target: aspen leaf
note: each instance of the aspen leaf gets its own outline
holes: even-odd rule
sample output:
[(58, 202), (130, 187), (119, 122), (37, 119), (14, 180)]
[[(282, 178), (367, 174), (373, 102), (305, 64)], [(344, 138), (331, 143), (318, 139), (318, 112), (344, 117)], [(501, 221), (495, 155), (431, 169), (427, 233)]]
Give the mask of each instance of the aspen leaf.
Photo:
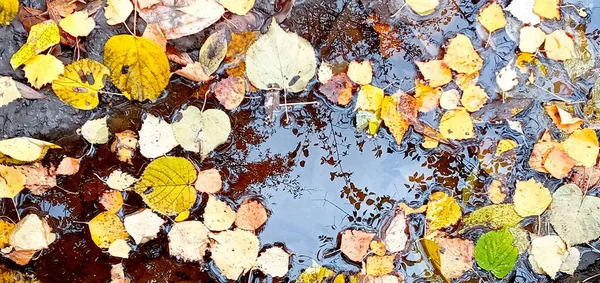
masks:
[(208, 75), (213, 74), (218, 68), (225, 57), (227, 52), (227, 48), (228, 44), (226, 36), (225, 31), (221, 30), (214, 33), (209, 36), (204, 43), (201, 48), (199, 52), (199, 61), (206, 70)]
[(278, 25), (276, 21), (272, 21), (267, 33), (260, 36), (248, 49), (246, 56), (246, 74), (251, 83), (258, 88), (266, 90), (271, 89), (284, 89), (293, 93), (302, 91), (315, 74), (316, 68), (316, 64), (315, 51), (308, 41), (294, 33), (290, 32), (286, 32)]
[(105, 15), (108, 25), (116, 25), (124, 22), (129, 16), (133, 11), (133, 5), (131, 1), (125, 0), (107, 0), (105, 10)]
[(498, 3), (495, 1), (481, 9), (478, 15), (477, 19), (488, 32), (491, 33), (506, 26), (507, 22), (505, 17), (504, 12), (501, 7)]
[(60, 148), (60, 146), (47, 142), (31, 138), (23, 137), (15, 138), (0, 140), (0, 160), (6, 159), (6, 157), (14, 159), (18, 161), (27, 162), (31, 162), (39, 160), (43, 158), (47, 152), (48, 149), (56, 148)]
[(456, 238), (454, 239), (440, 237), (435, 239), (435, 242), (439, 247), (440, 272), (447, 278), (451, 279), (460, 277), (467, 271), (471, 270), (473, 263), (475, 245), (470, 241)]
[(88, 12), (85, 10), (81, 11), (78, 11), (68, 15), (59, 22), (59, 26), (66, 32), (75, 37), (81, 37), (89, 35), (94, 28), (95, 27), (95, 23), (94, 19), (88, 16)]
[(18, 169), (26, 176), (25, 187), (34, 195), (41, 195), (49, 189), (54, 187), (57, 185), (56, 178), (55, 170), (53, 167), (47, 168), (43, 166), (40, 162), (38, 162), (28, 165), (24, 165), (16, 167)]
[(459, 140), (472, 138), (475, 136), (473, 122), (470, 115), (464, 108), (460, 108), (455, 110), (451, 110), (447, 112), (442, 116), (439, 127), (441, 135), (448, 139), (454, 139)]
[(408, 236), (407, 231), (408, 225), (406, 217), (406, 213), (402, 210), (397, 210), (387, 226), (383, 234), (383, 241), (389, 252), (394, 253), (399, 252), (405, 249), (408, 242)]
[(463, 93), (461, 98), (461, 102), (467, 111), (471, 112), (475, 112), (482, 108), (488, 98), (488, 96), (484, 89), (477, 85), (470, 85), (463, 90)]
[(429, 222), (429, 228), (433, 230), (439, 229), (453, 225), (458, 222), (462, 215), (461, 209), (457, 202), (453, 198), (446, 194), (442, 192), (436, 192), (430, 195), (429, 200), (427, 207), (427, 211), (426, 216)]
[(535, 0), (533, 8), (533, 12), (539, 16), (544, 19), (554, 19), (559, 20), (561, 19), (560, 10), (560, 0)]
[(74, 175), (79, 171), (80, 165), (80, 160), (76, 158), (68, 157), (66, 157), (61, 160), (56, 170), (56, 174), (59, 175)]
[(108, 253), (112, 256), (115, 257), (124, 258), (128, 258), (131, 251), (132, 250), (128, 243), (123, 239), (117, 239), (112, 243), (108, 249)]
[(112, 212), (106, 211), (108, 212), (102, 212), (89, 221), (88, 225), (92, 239), (97, 246), (101, 248), (109, 248), (115, 241), (119, 239), (126, 240), (129, 236), (125, 229), (123, 223), (119, 217)]
[(197, 196), (196, 191), (193, 187), (193, 184), (196, 179), (197, 173), (193, 164), (185, 158), (179, 157), (160, 157), (152, 162), (146, 167), (134, 189), (143, 199), (146, 204), (152, 209), (162, 214), (167, 215), (177, 214), (190, 209), (195, 203)]
[(455, 89), (452, 89), (447, 91), (443, 92), (440, 98), (440, 107), (447, 110), (453, 110), (459, 108), (460, 99), (460, 95), (459, 91)]
[(60, 42), (60, 37), (58, 25), (52, 20), (48, 20), (32, 26), (26, 43), (11, 57), (10, 63), (14, 70), (38, 54), (55, 45)]
[(11, 102), (17, 99), (23, 97), (19, 91), (15, 82), (11, 77), (5, 76), (0, 76), (0, 107), (8, 105)]
[(62, 62), (55, 57), (51, 55), (46, 55), (40, 54), (27, 61), (23, 69), (28, 80), (31, 85), (37, 89), (39, 89), (44, 85), (58, 79), (60, 75), (64, 73), (64, 66)]
[(253, 233), (238, 229), (226, 231), (211, 235), (213, 242), (211, 242), (211, 257), (223, 276), (231, 280), (237, 280), (239, 276), (250, 270), (255, 266), (259, 250), (259, 240)]
[(581, 189), (575, 185), (571, 184), (567, 184), (562, 186), (556, 190), (552, 196), (552, 201), (549, 220), (557, 233), (565, 242), (569, 246), (586, 243), (600, 237), (600, 215), (597, 213), (600, 209), (600, 198), (584, 195)]
[(564, 61), (573, 58), (575, 53), (575, 48), (573, 39), (567, 35), (567, 33), (563, 30), (557, 30), (545, 36), (545, 43), (544, 47), (547, 57), (553, 60), (558, 61)]
[(10, 24), (10, 23), (14, 18), (17, 14), (19, 10), (19, 1), (17, 0), (3, 0), (1, 1), (0, 2), (0, 26), (5, 26)]
[(204, 224), (212, 231), (223, 231), (229, 229), (234, 222), (236, 218), (236, 212), (225, 202), (218, 199), (214, 195), (209, 195), (207, 203), (205, 207), (203, 216), (204, 220)]
[(446, 48), (446, 53), (443, 60), (446, 66), (459, 73), (463, 73), (469, 75), (480, 71), (483, 65), (483, 61), (479, 55), (475, 50), (470, 39), (465, 34), (458, 34), (457, 36), (449, 40), (449, 44)]
[(180, 111), (182, 118), (178, 121), (174, 122), (172, 126), (175, 137), (178, 143), (186, 150), (196, 152), (200, 152), (203, 156), (207, 155), (218, 146), (226, 142), (231, 131), (231, 123), (228, 115), (223, 111), (216, 109), (209, 109), (202, 112), (197, 107), (189, 106), (184, 110)]
[(588, 128), (584, 129), (575, 130), (561, 145), (563, 146), (565, 152), (572, 158), (577, 161), (576, 165), (579, 166), (591, 167), (595, 165), (600, 150), (599, 145), (598, 138), (594, 130)]
[(242, 203), (238, 209), (235, 221), (235, 225), (239, 228), (244, 230), (253, 231), (258, 230), (261, 226), (265, 224), (268, 218), (267, 210), (262, 203), (257, 200), (247, 200)]
[(17, 195), (23, 190), (25, 184), (25, 180), (26, 176), (19, 170), (15, 168), (10, 166), (0, 165), (0, 198), (8, 198), (12, 199)]
[(243, 15), (247, 14), (254, 5), (255, 4), (255, 0), (219, 0), (218, 2), (225, 8), (231, 12), (238, 15)]
[(116, 170), (112, 172), (111, 173), (106, 180), (106, 184), (112, 189), (114, 189), (120, 191), (126, 190), (132, 186), (136, 181), (137, 183), (137, 179), (129, 174), (125, 173), (120, 170)]
[(422, 16), (425, 16), (433, 13), (439, 4), (439, 0), (406, 0), (406, 4), (416, 13)]
[(525, 26), (520, 29), (519, 45), (519, 49), (523, 52), (536, 53), (538, 49), (545, 40), (546, 34), (538, 27), (529, 26)]
[(179, 222), (174, 224), (168, 234), (169, 246), (169, 254), (189, 262), (193, 261), (202, 262), (209, 244), (209, 235), (210, 231), (206, 228), (202, 222), (198, 221), (185, 221), (183, 222)]
[(384, 98), (384, 91), (377, 87), (370, 85), (364, 85), (363, 87), (362, 85), (358, 94), (356, 106), (356, 110), (363, 110), (375, 112), (381, 109), (382, 102)]
[(99, 103), (98, 92), (105, 87), (105, 77), (109, 75), (109, 71), (107, 67), (96, 61), (88, 59), (81, 59), (66, 66), (63, 74), (58, 77), (52, 84), (52, 88), (55, 94), (64, 102), (71, 105), (76, 108), (84, 110), (90, 110), (95, 108)]
[(510, 63), (499, 71), (496, 75), (496, 81), (501, 90), (506, 92), (512, 90), (515, 86), (519, 84), (518, 77), (517, 73), (516, 72), (512, 63)]
[(81, 134), (86, 140), (92, 144), (104, 144), (108, 143), (109, 139), (109, 132), (107, 122), (107, 117), (106, 117), (86, 121), (81, 129)]
[(149, 241), (155, 239), (165, 221), (156, 214), (149, 209), (144, 209), (135, 213), (125, 216), (124, 221), (124, 226), (127, 232), (131, 235), (135, 242), (138, 245)]
[(514, 207), (516, 212), (522, 217), (533, 216), (542, 214), (550, 204), (552, 200), (549, 190), (533, 179), (526, 181), (516, 181), (516, 189), (514, 197)]
[(369, 245), (375, 234), (359, 230), (348, 229), (341, 233), (340, 250), (346, 257), (352, 261), (357, 262), (361, 262), (367, 253), (369, 249)]
[(168, 60), (166, 55), (159, 45), (152, 41), (146, 38), (129, 35), (117, 35), (108, 39), (104, 48), (104, 62), (110, 71), (110, 76), (112, 83), (119, 88), (128, 99), (134, 99), (140, 101), (157, 99), (168, 84), (170, 71)]
[(448, 67), (444, 65), (443, 60), (433, 60), (425, 62), (416, 62), (417, 65), (424, 78), (429, 81), (429, 85), (432, 87), (438, 87), (448, 84), (452, 79), (452, 72)]
[(246, 82), (243, 78), (239, 77), (229, 77), (219, 81), (216, 85), (214, 90), (215, 96), (223, 107), (228, 110), (231, 110), (236, 108), (240, 105), (244, 98), (246, 93)]
[(373, 69), (370, 61), (366, 60), (361, 62), (355, 61), (350, 62), (348, 66), (347, 74), (350, 79), (355, 83), (361, 85), (367, 85), (371, 83), (373, 75)]
[(385, 245), (386, 244), (381, 241), (376, 241), (374, 240), (370, 242), (369, 247), (372, 252), (377, 255), (382, 256), (386, 254), (387, 250)]
[(172, 125), (158, 117), (149, 114), (148, 113), (143, 121), (142, 126), (139, 132), (139, 142), (140, 152), (144, 157), (151, 158), (156, 158), (165, 154), (174, 148), (179, 144), (173, 132)]
[(290, 255), (281, 247), (274, 246), (267, 249), (260, 254), (257, 260), (256, 266), (260, 270), (265, 274), (270, 275), (274, 277), (284, 277), (289, 270), (289, 263)]
[(382, 276), (390, 273), (394, 271), (394, 265), (396, 256), (396, 252), (394, 254), (382, 256), (373, 255), (368, 257), (365, 262), (366, 268), (366, 274), (374, 276)]
[(195, 185), (195, 188), (197, 191), (212, 194), (217, 193), (221, 190), (222, 186), (222, 179), (219, 171), (213, 168), (213, 169), (204, 170), (199, 172)]
[(57, 236), (52, 231), (46, 220), (34, 214), (28, 214), (19, 221), (12, 231), (9, 237), (10, 245), (17, 251), (24, 251), (31, 250), (35, 251), (48, 248), (48, 246), (54, 242)]
[(475, 258), (479, 266), (486, 270), (491, 272), (498, 278), (504, 278), (513, 269), (519, 254), (517, 248), (513, 246), (514, 239), (511, 233), (506, 229), (496, 231), (491, 231), (484, 234), (478, 239), (475, 249)]
[(559, 236), (549, 235), (550, 236), (537, 237), (532, 239), (529, 257), (530, 263), (545, 274), (549, 275), (554, 280), (563, 263), (568, 256), (568, 250), (566, 245)]
[(415, 96), (417, 99), (417, 103), (420, 112), (427, 112), (435, 110), (439, 106), (439, 102), (442, 92), (441, 88), (435, 88), (422, 83), (420, 80), (416, 80)]
[(408, 113), (401, 113), (398, 108), (400, 103), (409, 103), (403, 100), (412, 99), (415, 105), (410, 105), (416, 107), (416, 103), (413, 97), (407, 94), (402, 93), (398, 93), (392, 96), (385, 96), (382, 102), (381, 111), (381, 116), (386, 126), (390, 131), (396, 142), (396, 144), (400, 145), (406, 132), (407, 132), (410, 125), (405, 116)]
[(477, 226), (489, 226), (494, 229), (506, 227), (512, 227), (518, 224), (523, 218), (516, 213), (513, 204), (499, 204), (497, 205), (490, 205), (480, 208), (464, 217), (463, 222), (466, 229)]
[(521, 0), (519, 1), (513, 1), (507, 6), (506, 11), (510, 12), (514, 16), (518, 19), (524, 24), (535, 25), (539, 24), (541, 21), (540, 17), (534, 13), (533, 9), (535, 0)]

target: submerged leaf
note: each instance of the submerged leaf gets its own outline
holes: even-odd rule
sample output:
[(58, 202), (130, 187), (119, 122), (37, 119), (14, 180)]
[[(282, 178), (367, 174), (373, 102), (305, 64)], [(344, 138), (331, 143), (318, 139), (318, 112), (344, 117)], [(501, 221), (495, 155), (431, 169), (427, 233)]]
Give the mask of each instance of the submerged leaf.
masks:
[(456, 224), (462, 215), (460, 207), (454, 198), (442, 192), (434, 192), (429, 198), (429, 202), (427, 205), (427, 210), (426, 217), (429, 222), (429, 229), (435, 230), (447, 227)]
[(498, 205), (489, 205), (481, 208), (467, 215), (463, 220), (466, 229), (476, 226), (489, 226), (495, 229), (506, 227), (507, 228), (517, 225), (523, 218), (516, 213), (513, 204), (500, 204)]

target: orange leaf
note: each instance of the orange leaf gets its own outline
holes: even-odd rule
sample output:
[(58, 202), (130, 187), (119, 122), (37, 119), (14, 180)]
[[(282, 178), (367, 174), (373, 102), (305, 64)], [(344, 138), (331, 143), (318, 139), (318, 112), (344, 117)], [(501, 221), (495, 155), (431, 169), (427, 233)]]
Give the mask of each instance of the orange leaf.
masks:
[(196, 190), (200, 192), (209, 193), (216, 193), (220, 191), (222, 187), (222, 180), (219, 171), (213, 168), (213, 169), (204, 170), (199, 172), (195, 185)]
[(245, 200), (240, 206), (237, 213), (235, 224), (238, 228), (250, 231), (254, 231), (261, 227), (267, 220), (268, 216), (265, 208), (259, 201), (255, 200)]
[(246, 83), (244, 79), (240, 77), (229, 77), (219, 81), (216, 85), (214, 91), (216, 97), (219, 101), (227, 110), (231, 110), (236, 108), (240, 105), (243, 100), (246, 93)]
[(340, 248), (341, 252), (352, 261), (357, 262), (361, 262), (368, 251), (369, 247), (371, 241), (376, 234), (363, 231), (349, 229), (344, 231), (341, 235)]

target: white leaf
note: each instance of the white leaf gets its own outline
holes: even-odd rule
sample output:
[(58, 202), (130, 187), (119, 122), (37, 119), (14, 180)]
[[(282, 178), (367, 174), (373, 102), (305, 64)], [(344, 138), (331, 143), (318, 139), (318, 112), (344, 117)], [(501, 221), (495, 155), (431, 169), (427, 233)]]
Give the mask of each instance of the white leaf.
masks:
[(158, 117), (148, 114), (144, 120), (141, 128), (139, 132), (139, 141), (140, 151), (143, 156), (147, 158), (156, 158), (165, 154), (178, 145), (178, 143), (174, 135), (170, 124)]
[(560, 271), (568, 274), (573, 275), (575, 271), (579, 265), (580, 259), (580, 251), (575, 247), (570, 247), (567, 252), (568, 252), (568, 256), (567, 257), (562, 264), (559, 270)]
[(290, 256), (285, 250), (280, 247), (274, 246), (263, 251), (260, 255), (257, 260), (257, 268), (265, 274), (270, 275), (273, 277), (284, 277), (287, 273), (289, 269), (289, 260)]
[(132, 250), (125, 240), (121, 239), (118, 239), (112, 243), (108, 249), (108, 253), (112, 256), (114, 257), (127, 258), (129, 257), (129, 252)]
[(82, 136), (89, 142), (93, 144), (106, 144), (109, 139), (109, 131), (107, 125), (107, 117), (97, 119), (89, 120), (82, 126), (81, 131)]
[(16, 226), (10, 236), (10, 245), (14, 247), (17, 251), (24, 250), (39, 250), (47, 248), (56, 239), (56, 235), (51, 230), (45, 219), (43, 219), (34, 214), (29, 214), (22, 219)]
[(115, 170), (109, 175), (107, 181), (106, 179), (106, 184), (112, 189), (118, 190), (121, 191), (129, 189), (137, 180), (136, 178), (129, 174), (125, 173), (120, 170)]
[(244, 230), (236, 229), (226, 231), (211, 235), (215, 242), (211, 242), (211, 257), (216, 265), (224, 276), (231, 280), (237, 280), (239, 276), (252, 269), (255, 265), (258, 256), (259, 248), (259, 239), (252, 233)]
[(124, 225), (126, 230), (132, 237), (137, 244), (141, 244), (156, 238), (161, 228), (165, 221), (156, 214), (150, 209), (142, 209), (144, 210), (126, 216), (124, 219)]
[(10, 77), (0, 76), (0, 107), (4, 106), (17, 99), (23, 97), (17, 88), (15, 81)]
[(549, 275), (553, 280), (567, 257), (568, 254), (566, 245), (559, 236), (545, 236), (532, 239), (531, 245), (529, 261), (544, 273)]
[(517, 1), (512, 1), (510, 5), (509, 4), (505, 10), (509, 12), (518, 19), (525, 24), (536, 25), (540, 23), (540, 17), (533, 12), (533, 8), (534, 6), (535, 0), (519, 0)]
[(406, 217), (404, 211), (401, 210), (396, 212), (396, 214), (391, 221), (384, 234), (384, 242), (389, 252), (393, 253), (401, 251), (405, 248), (408, 240), (408, 236), (406, 232), (407, 226), (407, 222)]
[(231, 227), (234, 222), (236, 218), (236, 212), (226, 203), (218, 199), (212, 195), (209, 195), (208, 201), (205, 207), (204, 212), (204, 224), (212, 231), (222, 231), (227, 229)]
[(208, 248), (209, 240), (208, 236), (210, 232), (201, 221), (185, 221), (183, 222), (175, 223), (168, 234), (169, 244), (169, 252), (171, 256), (179, 257), (185, 261), (195, 261), (202, 262), (207, 249)]
[(570, 246), (585, 243), (600, 237), (600, 208), (600, 198), (589, 196), (584, 196), (581, 190), (578, 186), (572, 184), (568, 184), (562, 186), (554, 192), (551, 206), (549, 219), (557, 234)]

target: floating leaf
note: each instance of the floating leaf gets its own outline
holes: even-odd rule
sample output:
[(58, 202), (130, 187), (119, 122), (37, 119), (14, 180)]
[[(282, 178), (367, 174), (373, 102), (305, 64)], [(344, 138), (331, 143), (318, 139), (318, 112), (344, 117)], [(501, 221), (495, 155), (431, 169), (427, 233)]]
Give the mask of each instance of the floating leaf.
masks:
[(129, 174), (125, 173), (120, 170), (116, 170), (112, 172), (111, 173), (106, 181), (106, 183), (110, 188), (121, 191), (126, 190), (132, 186), (136, 181), (137, 183), (137, 179)]
[(218, 2), (224, 7), (231, 12), (238, 15), (245, 15), (251, 10), (255, 3), (255, 0), (219, 0)]
[(138, 245), (149, 241), (156, 238), (162, 226), (166, 221), (161, 218), (156, 214), (149, 209), (144, 209), (124, 217), (124, 226), (127, 232), (131, 235), (135, 242)]
[(439, 246), (439, 250), (440, 272), (447, 278), (451, 279), (460, 277), (467, 271), (472, 269), (475, 246), (472, 241), (455, 238), (457, 239), (453, 239), (440, 237), (435, 239), (435, 243)]
[(367, 253), (369, 249), (369, 245), (371, 241), (376, 234), (359, 230), (348, 229), (341, 233), (340, 247), (340, 251), (347, 257), (352, 261), (357, 262), (361, 262)]
[(526, 181), (516, 181), (516, 189), (514, 197), (514, 210), (522, 217), (534, 216), (542, 214), (550, 204), (552, 200), (552, 198), (548, 189), (533, 179)]
[(38, 54), (55, 45), (60, 42), (60, 37), (58, 25), (52, 20), (48, 20), (41, 23), (34, 25), (31, 29), (26, 43), (11, 57), (10, 63), (14, 70)]
[(169, 254), (188, 262), (192, 261), (203, 262), (206, 251), (210, 242), (209, 237), (210, 232), (202, 222), (198, 221), (185, 221), (183, 222), (179, 222), (174, 224), (168, 234), (169, 246)]
[(568, 133), (572, 133), (576, 130), (583, 124), (583, 120), (579, 118), (574, 116), (556, 105), (543, 106), (546, 112), (550, 117), (558, 128)]
[(557, 61), (563, 61), (568, 60), (573, 58), (575, 54), (574, 42), (572, 38), (568, 36), (564, 30), (557, 30), (547, 35), (546, 35), (544, 48), (546, 53), (546, 56), (551, 59)]
[(488, 32), (491, 33), (497, 30), (505, 27), (507, 23), (504, 13), (501, 6), (495, 1), (480, 10), (477, 19)]
[(381, 116), (386, 126), (390, 131), (396, 142), (396, 144), (400, 145), (406, 132), (407, 132), (410, 125), (408, 118), (404, 115), (410, 115), (415, 113), (404, 113), (400, 111), (400, 104), (405, 105), (411, 104), (406, 100), (410, 100), (414, 105), (410, 105), (409, 109), (401, 108), (404, 110), (416, 111), (416, 103), (413, 97), (400, 91), (392, 96), (385, 96), (382, 102), (381, 111)]
[(519, 84), (518, 76), (511, 62), (508, 65), (503, 68), (497, 73), (496, 77), (496, 81), (501, 90), (506, 92), (512, 90), (515, 86)]
[(109, 140), (109, 131), (107, 123), (107, 117), (106, 117), (86, 121), (81, 129), (81, 134), (86, 140), (92, 144), (106, 144)]
[(235, 224), (238, 228), (250, 231), (257, 231), (260, 227), (266, 223), (268, 216), (267, 212), (264, 206), (257, 200), (245, 200), (240, 206), (238, 210), (236, 215)]
[(345, 73), (341, 73), (336, 75), (332, 77), (325, 83), (318, 88), (319, 92), (325, 95), (329, 101), (344, 106), (348, 105), (352, 99), (352, 82)]
[(108, 249), (108, 253), (112, 256), (115, 257), (124, 258), (128, 258), (130, 253), (132, 249), (126, 241), (122, 239), (117, 239), (116, 241), (112, 243)]
[(350, 79), (355, 83), (361, 85), (367, 85), (371, 83), (373, 75), (373, 69), (371, 64), (369, 60), (361, 62), (355, 61), (350, 62), (348, 66), (347, 74)]
[(513, 235), (506, 229), (498, 231), (491, 231), (484, 234), (478, 239), (475, 249), (475, 258), (479, 266), (488, 271), (492, 272), (497, 278), (504, 278), (513, 269), (519, 254), (517, 248), (512, 245), (514, 240)]
[(535, 267), (534, 270), (538, 269), (541, 273), (548, 274), (553, 279), (555, 279), (557, 274), (568, 255), (567, 247), (561, 238), (558, 236), (548, 235), (550, 236), (537, 237), (532, 240), (529, 258), (530, 263)]
[(513, 1), (507, 6), (506, 11), (510, 12), (513, 15), (518, 19), (524, 24), (535, 25), (539, 24), (541, 21), (540, 17), (533, 12), (534, 2), (537, 0), (521, 0), (519, 1)]
[(156, 158), (164, 155), (179, 144), (173, 131), (172, 125), (158, 117), (148, 114), (147, 114), (142, 124), (139, 134), (139, 141), (140, 153), (147, 158)]
[(35, 88), (40, 89), (44, 85), (58, 79), (60, 75), (64, 73), (64, 66), (62, 62), (55, 57), (51, 55), (46, 55), (40, 54), (27, 61), (23, 69), (27, 78), (29, 83)]
[(535, 0), (533, 8), (533, 12), (539, 16), (544, 19), (554, 19), (559, 20), (561, 19), (560, 10), (560, 4), (561, 0)]
[(402, 210), (397, 210), (395, 214), (389, 223), (383, 234), (383, 241), (388, 249), (391, 253), (395, 253), (404, 250), (408, 242), (408, 234), (407, 229), (408, 225), (405, 212)]
[(443, 92), (440, 98), (440, 107), (447, 110), (453, 110), (459, 108), (460, 99), (460, 95), (459, 91), (455, 89), (452, 89), (447, 91)]
[(471, 41), (465, 34), (458, 34), (457, 36), (450, 40), (446, 49), (446, 53), (443, 59), (444, 62), (448, 67), (457, 72), (467, 74), (472, 74), (477, 72), (483, 67), (483, 61), (472, 45)]
[(134, 189), (140, 195), (148, 206), (159, 213), (167, 215), (177, 214), (189, 210), (195, 203), (197, 196), (196, 191), (193, 186), (195, 179), (196, 181), (197, 172), (193, 164), (185, 158), (181, 157), (160, 157), (152, 162), (146, 167)]
[(123, 223), (119, 217), (112, 212), (106, 211), (108, 212), (102, 212), (89, 221), (88, 225), (92, 239), (97, 246), (101, 248), (109, 248), (115, 241), (119, 239), (126, 240), (129, 236), (125, 229)]
[(461, 98), (461, 102), (465, 109), (470, 112), (475, 112), (482, 108), (488, 98), (488, 96), (484, 89), (477, 85), (470, 85), (463, 89), (463, 93)]
[(213, 74), (218, 68), (225, 57), (227, 50), (227, 46), (228, 44), (225, 31), (220, 30), (214, 33), (209, 36), (204, 43), (201, 48), (199, 52), (199, 60), (198, 60), (207, 71), (206, 73), (209, 75)]
[(334, 76), (333, 71), (331, 67), (328, 63), (324, 62), (319, 66), (317, 73), (318, 80), (323, 84), (327, 84), (332, 77)]
[(329, 269), (324, 267), (313, 261), (312, 266), (306, 269), (302, 272), (298, 278), (298, 283), (308, 283), (321, 282), (329, 278), (333, 278), (335, 275), (335, 273)]
[(214, 169), (203, 170), (198, 173), (198, 177), (195, 184), (195, 189), (201, 192), (212, 194), (216, 193), (220, 191), (222, 187), (222, 179), (219, 171), (213, 168)]
[(10, 236), (16, 225), (10, 222), (4, 221), (5, 220), (0, 220), (0, 248), (4, 248), (10, 245)]
[(46, 220), (35, 214), (29, 214), (21, 219), (13, 229), (10, 235), (9, 240), (11, 246), (18, 251), (29, 250), (35, 251), (48, 248), (56, 239), (56, 235), (52, 231)]
[(539, 27), (527, 26), (523, 26), (520, 31), (519, 48), (522, 52), (536, 53), (538, 49), (541, 45), (545, 41), (546, 35)]
[(596, 212), (600, 211), (600, 198), (589, 196), (585, 196), (580, 188), (572, 184), (568, 184), (562, 186), (556, 190), (552, 196), (552, 201), (549, 220), (557, 233), (566, 243), (569, 246), (585, 243), (600, 237), (600, 215)]
[(84, 110), (90, 110), (96, 108), (99, 102), (98, 94), (100, 90), (104, 88), (105, 84), (105, 77), (109, 75), (109, 71), (107, 67), (96, 61), (88, 59), (81, 59), (70, 64), (65, 67), (64, 72), (59, 78), (52, 83), (52, 88), (56, 95), (64, 102), (71, 105), (76, 108)]
[(119, 88), (128, 99), (134, 99), (140, 101), (157, 99), (168, 84), (170, 71), (169, 63), (166, 55), (158, 44), (146, 38), (129, 35), (117, 35), (108, 39), (104, 48), (104, 62), (110, 70), (110, 76), (112, 83)]
[(101, 197), (99, 202), (102, 207), (108, 212), (115, 213), (119, 210), (120, 210), (124, 203), (123, 198), (121, 192), (117, 191), (110, 190), (103, 193)]
[(265, 274), (270, 275), (274, 277), (284, 277), (287, 273), (289, 269), (289, 263), (290, 255), (284, 249), (280, 247), (275, 246), (267, 249), (260, 254), (257, 260), (256, 266), (260, 270)]
[(218, 146), (226, 142), (231, 132), (231, 124), (229, 116), (223, 111), (215, 109), (210, 109), (205, 111), (200, 115), (199, 122), (199, 136), (201, 150), (200, 151), (203, 156), (207, 155)]
[(461, 217), (462, 216), (461, 209), (457, 202), (453, 198), (446, 194), (442, 192), (436, 192), (431, 194), (427, 206), (427, 210), (426, 217), (429, 222), (429, 229), (435, 230), (450, 226), (456, 224)]
[(489, 226), (494, 229), (497, 229), (505, 227), (512, 227), (518, 224), (523, 218), (516, 213), (513, 204), (500, 204), (498, 205), (489, 205), (481, 208), (467, 215), (463, 220), (466, 229), (467, 228), (478, 226)]
[(475, 135), (473, 122), (468, 112), (464, 108), (460, 108), (455, 110), (451, 110), (447, 112), (442, 116), (439, 127), (441, 135), (448, 139), (454, 139), (459, 140), (473, 138)]
[[(42, 159), (45, 155), (48, 149), (56, 148), (60, 148), (60, 146), (47, 142), (31, 138), (23, 137), (19, 137), (4, 140), (0, 140), (0, 160), (3, 163), (15, 163), (14, 160), (25, 162), (33, 162)], [(8, 158), (10, 160), (2, 160)]]
[(204, 218), (204, 225), (212, 231), (223, 231), (229, 229), (232, 225), (236, 219), (236, 212), (225, 202), (218, 199), (214, 195), (209, 195), (207, 203), (204, 209), (203, 220)]
[(439, 4), (439, 0), (406, 0), (406, 4), (416, 13), (422, 16), (425, 16), (433, 13)]
[(489, 186), (487, 190), (489, 197), (490, 201), (495, 204), (498, 204), (503, 203), (506, 197), (506, 194), (501, 182), (497, 180), (493, 180), (491, 184)]
[(272, 21), (269, 30), (266, 34), (260, 36), (248, 49), (246, 57), (247, 76), (254, 86), (264, 90), (275, 89), (283, 89), (295, 93), (304, 90), (309, 80), (314, 76), (316, 69), (315, 51), (308, 41), (294, 33), (286, 32), (278, 25), (276, 21)]
[(580, 129), (576, 130), (561, 144), (563, 147), (565, 152), (572, 158), (577, 161), (576, 165), (579, 166), (591, 167), (595, 165), (600, 150), (598, 138), (594, 130), (587, 128), (585, 129)]
[(10, 24), (10, 23), (14, 18), (17, 14), (19, 10), (19, 1), (17, 0), (3, 0), (1, 1), (0, 2), (0, 26), (5, 26)]
[(416, 62), (417, 65), (424, 78), (429, 81), (429, 85), (432, 87), (438, 87), (448, 84), (452, 79), (452, 73), (450, 69), (443, 63), (443, 60), (433, 60), (425, 62)]
[(374, 276), (382, 276), (390, 273), (394, 271), (394, 265), (396, 256), (396, 252), (394, 254), (382, 256), (373, 255), (368, 257), (365, 262), (366, 266), (366, 274)]
[(240, 105), (244, 98), (246, 93), (246, 82), (244, 78), (238, 77), (228, 77), (228, 78), (221, 80), (216, 84), (214, 89), (215, 97), (219, 100), (220, 104), (228, 110), (231, 110), (236, 108)]
[(225, 231), (210, 236), (214, 241), (211, 245), (211, 257), (217, 267), (225, 277), (231, 280), (237, 280), (239, 276), (247, 272), (255, 266), (259, 250), (259, 240), (253, 233), (238, 229)]
[(56, 170), (56, 174), (59, 175), (74, 175), (79, 171), (80, 165), (80, 160), (76, 158), (68, 157), (66, 157), (61, 160)]
[(24, 188), (26, 176), (19, 170), (15, 168), (10, 166), (0, 165), (0, 198), (8, 198), (12, 199), (21, 192)]

